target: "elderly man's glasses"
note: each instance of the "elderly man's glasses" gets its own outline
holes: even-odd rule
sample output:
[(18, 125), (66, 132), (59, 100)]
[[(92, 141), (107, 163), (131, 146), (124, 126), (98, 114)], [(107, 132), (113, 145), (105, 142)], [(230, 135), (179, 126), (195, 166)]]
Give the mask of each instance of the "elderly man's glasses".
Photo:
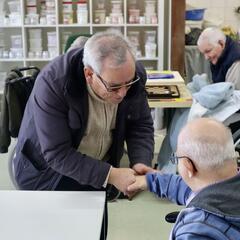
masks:
[(177, 165), (179, 161), (179, 159), (185, 158), (189, 160), (193, 166), (194, 170), (197, 171), (195, 164), (193, 162), (189, 157), (185, 156), (177, 156), (176, 153), (172, 153), (170, 157), (170, 162), (171, 160), (172, 164), (176, 164)]
[(140, 77), (138, 76), (134, 76), (136, 77), (127, 83), (122, 85), (117, 85), (111, 86), (99, 75), (95, 73), (96, 75), (105, 87), (108, 92), (113, 92), (117, 91), (122, 88), (124, 88), (122, 87), (128, 88), (132, 85), (140, 80)]

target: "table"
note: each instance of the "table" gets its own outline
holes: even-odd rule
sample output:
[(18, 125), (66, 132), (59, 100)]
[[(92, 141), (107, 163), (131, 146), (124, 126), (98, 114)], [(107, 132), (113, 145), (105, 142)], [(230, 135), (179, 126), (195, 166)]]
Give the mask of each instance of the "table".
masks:
[(77, 240), (81, 239), (94, 240), (99, 240), (100, 236), (105, 200), (105, 192), (75, 192), (53, 191), (0, 191), (0, 239), (5, 240), (14, 240), (18, 239), (23, 240)]
[[(184, 80), (179, 73), (180, 72), (174, 71), (163, 71), (166, 72), (174, 74), (174, 78), (170, 79), (163, 79), (147, 80), (146, 86), (151, 85), (177, 85), (180, 93), (180, 98), (173, 98), (165, 99), (167, 98), (161, 99), (149, 99), (148, 101), (150, 108), (187, 108), (191, 107), (192, 103), (192, 98), (191, 94), (187, 88), (185, 84)], [(158, 72), (156, 71), (151, 71), (151, 73), (154, 72)]]

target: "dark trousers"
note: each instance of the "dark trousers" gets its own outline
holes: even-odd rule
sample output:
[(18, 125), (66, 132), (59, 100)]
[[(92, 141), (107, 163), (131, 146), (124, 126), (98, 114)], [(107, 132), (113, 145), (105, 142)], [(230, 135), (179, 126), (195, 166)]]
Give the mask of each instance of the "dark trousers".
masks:
[[(55, 190), (58, 191), (105, 191), (105, 189), (96, 189), (91, 186), (86, 185), (82, 185), (80, 184), (76, 181), (75, 180), (65, 176), (63, 176), (57, 186)], [(108, 221), (108, 215), (107, 200), (105, 200), (105, 206), (103, 219), (101, 231), (101, 236), (100, 240), (105, 240), (107, 239)]]

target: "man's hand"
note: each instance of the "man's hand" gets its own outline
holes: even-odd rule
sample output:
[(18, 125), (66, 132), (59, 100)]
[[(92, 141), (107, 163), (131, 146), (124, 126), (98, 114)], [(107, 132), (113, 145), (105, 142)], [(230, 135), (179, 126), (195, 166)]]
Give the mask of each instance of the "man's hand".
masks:
[(152, 168), (146, 165), (141, 163), (139, 163), (135, 164), (132, 168), (137, 174), (138, 175), (144, 175), (149, 172), (153, 172), (156, 171)]
[(129, 193), (136, 192), (144, 190), (147, 190), (147, 184), (146, 177), (144, 176), (136, 176), (136, 181), (132, 184), (128, 186), (127, 190)]
[[(149, 172), (155, 172), (156, 170), (146, 165), (141, 163), (139, 163), (135, 164), (132, 168), (136, 173), (136, 175), (144, 175)], [(138, 188), (137, 185), (132, 185), (132, 187), (128, 187), (126, 192), (124, 193), (130, 198), (128, 199), (132, 199), (136, 194), (142, 190), (143, 189)], [(141, 176), (144, 178), (145, 180), (145, 176)], [(139, 177), (137, 176), (136, 176), (137, 178)], [(134, 186), (136, 187), (133, 187)]]
[(136, 181), (136, 176), (135, 178), (136, 173), (133, 169), (127, 168), (114, 168), (112, 167), (110, 171), (110, 174), (108, 179), (108, 183), (113, 185), (119, 190), (125, 194), (127, 194), (127, 187), (132, 184)]

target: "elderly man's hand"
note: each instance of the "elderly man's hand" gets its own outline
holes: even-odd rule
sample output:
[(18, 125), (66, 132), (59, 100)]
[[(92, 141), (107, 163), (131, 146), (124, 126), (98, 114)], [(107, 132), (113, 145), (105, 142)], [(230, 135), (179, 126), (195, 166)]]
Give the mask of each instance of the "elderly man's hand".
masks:
[(141, 163), (139, 163), (135, 164), (132, 168), (137, 174), (138, 175), (144, 175), (149, 172), (153, 172), (156, 171), (152, 168), (146, 165)]
[(136, 192), (144, 190), (148, 189), (147, 188), (147, 184), (146, 177), (144, 176), (136, 176), (136, 180), (133, 184), (129, 185), (127, 189), (129, 193), (130, 192)]
[(111, 168), (110, 173), (108, 180), (108, 183), (113, 185), (119, 190), (125, 194), (127, 194), (127, 190), (128, 186), (132, 184), (136, 181), (136, 176), (135, 178), (136, 173), (133, 169), (127, 168)]

